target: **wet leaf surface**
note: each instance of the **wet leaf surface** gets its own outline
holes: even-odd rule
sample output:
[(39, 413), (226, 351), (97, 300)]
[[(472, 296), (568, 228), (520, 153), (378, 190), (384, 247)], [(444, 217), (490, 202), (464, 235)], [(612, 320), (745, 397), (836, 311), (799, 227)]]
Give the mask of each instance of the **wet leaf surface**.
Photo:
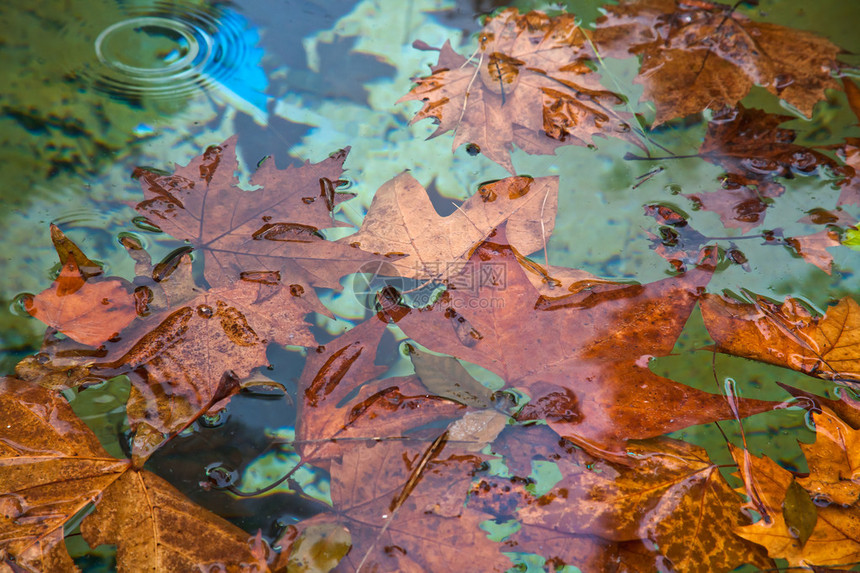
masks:
[(836, 58), (841, 49), (826, 39), (807, 32), (749, 19), (730, 5), (710, 2), (688, 2), (680, 0), (628, 0), (616, 6), (607, 6), (607, 14), (597, 21), (594, 42), (602, 56), (622, 58), (642, 54), (642, 64), (635, 82), (644, 85), (643, 99), (655, 102), (657, 110), (655, 125), (673, 118), (686, 116), (705, 110), (733, 106), (748, 94), (753, 85), (759, 85), (791, 104), (807, 117), (811, 115), (814, 104), (825, 98), (824, 89), (837, 89), (839, 85), (830, 74), (839, 67)]
[(83, 520), (82, 533), (94, 545), (101, 543), (117, 543), (120, 562), (119, 571), (172, 571), (219, 566), (228, 571), (249, 571), (254, 562), (247, 534), (219, 517), (196, 505), (162, 479), (148, 472), (134, 469), (129, 460), (118, 460), (107, 454), (89, 429), (73, 412), (63, 397), (41, 387), (7, 377), (0, 384), (0, 405), (4, 419), (14, 423), (0, 425), (3, 446), (0, 455), (0, 504), (2, 511), (0, 530), (4, 556), (24, 565), (59, 571), (75, 571), (62, 542), (62, 527), (66, 521), (92, 503), (97, 509)]
[(475, 194), (447, 217), (438, 216), (424, 188), (409, 173), (402, 173), (382, 186), (377, 192), (359, 231), (340, 241), (377, 254), (392, 253), (403, 256), (389, 263), (400, 276), (411, 278), (446, 280), (457, 272), (469, 258), (475, 245), (481, 242), (497, 227), (507, 221), (511, 242), (525, 255), (543, 249), (552, 232), (558, 207), (558, 179), (551, 177), (512, 177), (482, 185)]
[(241, 272), (279, 273), (284, 284), (299, 283), (309, 290), (309, 284), (337, 288), (339, 277), (354, 271), (363, 262), (374, 259), (358, 249), (324, 240), (318, 231), (322, 228), (345, 225), (333, 218), (332, 213), (338, 204), (353, 195), (336, 192), (333, 186), (339, 179), (348, 150), (341, 150), (322, 163), (278, 170), (272, 161), (265, 162), (251, 179), (251, 184), (264, 186), (256, 191), (244, 191), (237, 187), (234, 173), (237, 169), (234, 137), (219, 146), (213, 146), (186, 166), (177, 168), (173, 175), (163, 176), (143, 169), (137, 172), (146, 199), (137, 205), (137, 210), (165, 232), (177, 239), (187, 241), (206, 258), (206, 279), (212, 287), (225, 286), (238, 279)]
[[(735, 529), (738, 535), (767, 548), (769, 555), (774, 558), (784, 558), (794, 567), (812, 565), (844, 569), (857, 561), (860, 554), (860, 539), (858, 535), (860, 520), (856, 504), (843, 505), (827, 496), (834, 491), (856, 489), (856, 482), (839, 477), (839, 473), (845, 466), (833, 470), (821, 464), (827, 450), (834, 447), (833, 440), (846, 436), (840, 429), (846, 426), (827, 410), (813, 416), (818, 430), (815, 443), (802, 446), (810, 462), (810, 475), (800, 480), (768, 458), (746, 455), (738, 449), (733, 449), (733, 455), (740, 466), (747, 469), (741, 472), (747, 494), (757, 502), (758, 511), (764, 511), (769, 517), (754, 524)], [(783, 507), (792, 500), (789, 491), (798, 483), (815, 502), (815, 518), (807, 518), (814, 525), (808, 535), (799, 529), (796, 523), (789, 524), (784, 516)], [(836, 443), (835, 447), (840, 448), (842, 444)]]
[[(406, 314), (396, 322), (405, 333), (432, 350), (449, 354), (479, 365), (501, 376), (509, 386), (526, 390), (532, 399), (517, 416), (520, 420), (543, 419), (562, 436), (569, 437), (585, 448), (611, 456), (621, 456), (626, 440), (656, 436), (688, 425), (732, 417), (724, 398), (659, 377), (647, 368), (650, 358), (668, 354), (712, 273), (713, 258), (707, 255), (701, 266), (677, 277), (645, 285), (604, 285), (552, 299), (541, 297), (525, 276), (515, 253), (500, 233), (477, 249), (470, 260), (481, 280), (471, 288), (451, 288), (430, 307)], [(751, 401), (744, 405), (745, 415), (770, 409), (766, 403)]]
[(76, 341), (89, 346), (98, 346), (114, 336), (135, 319), (136, 315), (135, 301), (128, 282), (116, 277), (104, 280), (94, 279), (87, 280), (78, 265), (73, 254), (69, 254), (57, 278), (52, 286), (36, 296), (25, 298), (24, 307), (28, 313)]
[(739, 499), (702, 449), (683, 442), (663, 438), (628, 444), (628, 464), (616, 464), (580, 451), (539, 427), (529, 428), (511, 428), (504, 437), (505, 447), (531, 460), (536, 455), (554, 461), (564, 477), (547, 493), (537, 496), (530, 492), (528, 482), (518, 471), (512, 479), (486, 478), (474, 485), (472, 502), (501, 518), (514, 516), (526, 526), (514, 539), (530, 545), (542, 536), (550, 536), (553, 557), (583, 569), (617, 562), (624, 551), (623, 544), (642, 540), (649, 543), (644, 562), (653, 565), (662, 556), (673, 569), (684, 571), (730, 570), (739, 563), (750, 562), (766, 568), (770, 563), (762, 550), (730, 534), (733, 528), (750, 522), (740, 511)]
[(754, 303), (741, 302), (717, 295), (707, 294), (700, 302), (706, 326), (719, 351), (793, 369), (822, 379), (853, 383), (860, 381), (860, 308), (854, 299), (847, 297), (828, 309), (824, 316), (813, 316), (801, 302), (790, 298), (778, 305), (759, 296)]
[(601, 86), (590, 65), (592, 58), (587, 32), (577, 26), (573, 14), (561, 14), (552, 18), (538, 11), (520, 14), (513, 7), (487, 19), (479, 37), (479, 49), (470, 59), (460, 56), (447, 42), (441, 49), (438, 63), (432, 67), (433, 75), (413, 80), (418, 84), (399, 101), (419, 100), (426, 103), (411, 122), (432, 117), (438, 126), (433, 137), (454, 129), (454, 150), (465, 143), (515, 174), (509, 155), (513, 144), (530, 154), (553, 154), (560, 145), (592, 145), (594, 135), (619, 137), (639, 145), (631, 126), (633, 118), (629, 113), (614, 110), (624, 99)]

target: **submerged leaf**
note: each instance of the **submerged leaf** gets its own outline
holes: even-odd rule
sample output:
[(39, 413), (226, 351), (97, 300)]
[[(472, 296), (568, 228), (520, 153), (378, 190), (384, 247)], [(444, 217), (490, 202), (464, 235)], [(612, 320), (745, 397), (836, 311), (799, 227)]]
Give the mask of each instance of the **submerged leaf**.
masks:
[(614, 136), (639, 144), (630, 126), (632, 115), (612, 109), (623, 102), (621, 97), (602, 87), (589, 64), (592, 58), (587, 32), (577, 26), (573, 15), (563, 13), (552, 18), (537, 10), (522, 15), (513, 7), (487, 19), (479, 36), (479, 49), (469, 60), (455, 53), (448, 42), (441, 48), (439, 60), (431, 76), (414, 79), (417, 85), (399, 101), (419, 100), (426, 103), (411, 122), (432, 117), (438, 125), (433, 137), (454, 129), (454, 149), (466, 143), (515, 174), (509, 155), (513, 144), (530, 154), (553, 154), (560, 145), (591, 145), (595, 135)]
[(644, 85), (643, 100), (653, 101), (657, 109), (655, 125), (676, 117), (682, 117), (705, 110), (733, 106), (747, 95), (753, 85), (759, 85), (783, 99), (809, 118), (816, 102), (825, 99), (825, 89), (838, 89), (839, 85), (831, 75), (838, 67), (837, 56), (841, 49), (826, 39), (809, 32), (751, 20), (736, 11), (734, 6), (712, 2), (675, 0), (625, 0), (621, 4), (606, 6), (607, 14), (598, 20), (593, 37), (598, 50), (603, 56), (623, 58), (642, 53), (642, 64), (635, 82)]

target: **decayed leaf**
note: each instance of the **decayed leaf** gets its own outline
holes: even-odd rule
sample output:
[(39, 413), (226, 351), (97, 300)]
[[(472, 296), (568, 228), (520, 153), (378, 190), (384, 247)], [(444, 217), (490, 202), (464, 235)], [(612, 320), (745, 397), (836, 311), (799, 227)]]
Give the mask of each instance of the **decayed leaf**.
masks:
[(843, 298), (837, 305), (829, 308), (824, 317), (815, 317), (797, 300), (788, 297), (783, 304), (772, 303), (760, 297), (753, 303), (744, 303), (717, 295), (708, 294), (703, 297), (700, 303), (706, 327), (718, 351), (790, 368), (814, 376), (828, 380), (851, 382), (860, 382), (860, 305), (850, 297)]
[[(543, 419), (560, 434), (588, 448), (624, 459), (623, 444), (627, 439), (651, 437), (695, 424), (732, 416), (724, 398), (657, 376), (647, 368), (651, 357), (668, 355), (711, 274), (713, 260), (708, 258), (702, 266), (683, 275), (646, 285), (604, 285), (553, 299), (541, 298), (525, 276), (516, 254), (499, 231), (492, 241), (481, 244), (470, 260), (481, 280), (473, 289), (449, 288), (431, 308), (410, 311), (396, 320), (406, 334), (433, 351), (445, 353), (487, 368), (502, 377), (509, 386), (524, 389), (532, 399), (518, 415), (519, 419)], [(769, 409), (767, 403), (751, 401), (743, 406), (744, 415)]]
[(359, 231), (340, 241), (373, 253), (405, 255), (389, 262), (403, 277), (423, 279), (443, 279), (458, 273), (476, 245), (482, 241), (497, 227), (507, 221), (510, 241), (524, 255), (543, 249), (552, 232), (558, 207), (558, 177), (513, 177), (482, 185), (475, 194), (450, 215), (442, 217), (437, 214), (424, 188), (408, 173), (404, 172), (382, 186), (376, 193)]
[(817, 517), (814, 528), (805, 543), (801, 543), (796, 531), (790, 529), (783, 516), (783, 509), (786, 493), (794, 482), (794, 476), (767, 457), (758, 458), (733, 448), (732, 452), (738, 464), (748, 464), (747, 471), (742, 471), (746, 493), (757, 502), (750, 507), (760, 513), (767, 512), (767, 518), (735, 530), (737, 534), (766, 548), (770, 557), (786, 559), (793, 567), (823, 566), (841, 569), (851, 567), (860, 560), (860, 512), (856, 505), (847, 507), (831, 504), (816, 506)]
[(832, 170), (841, 169), (837, 161), (817, 151), (794, 143), (796, 131), (778, 127), (781, 123), (790, 120), (791, 116), (772, 114), (756, 109), (748, 109), (738, 103), (737, 107), (728, 107), (715, 111), (708, 125), (708, 130), (698, 156), (727, 170), (728, 175), (722, 180), (722, 189), (714, 192), (685, 195), (706, 210), (716, 212), (725, 226), (746, 232), (763, 223), (767, 208), (773, 200), (784, 192), (783, 186), (773, 181), (775, 176), (792, 177), (794, 173), (808, 174), (823, 166)]
[(543, 429), (512, 428), (506, 435), (506, 447), (521, 451), (526, 460), (538, 456), (553, 461), (561, 472), (562, 479), (545, 495), (537, 497), (528, 492), (520, 476), (509, 481), (495, 478), (485, 479), (474, 486), (474, 504), (501, 517), (512, 515), (528, 527), (525, 539), (537, 536), (535, 529), (562, 538), (584, 550), (581, 555), (573, 556), (549, 546), (550, 554), (538, 551), (547, 557), (557, 557), (584, 570), (582, 565), (591, 565), (590, 570), (608, 570), (610, 560), (617, 557), (618, 543), (645, 540), (653, 565), (656, 556), (663, 555), (676, 571), (728, 571), (743, 563), (752, 563), (765, 568), (771, 564), (760, 549), (733, 534), (732, 529), (749, 522), (740, 510), (740, 498), (723, 479), (717, 466), (711, 463), (703, 449), (675, 440), (660, 438), (628, 445), (629, 465), (613, 464), (576, 449), (560, 445)]
[(90, 430), (73, 412), (62, 396), (35, 385), (9, 378), (0, 381), (0, 443), (0, 555), (13, 557), (17, 563), (40, 570), (75, 571), (62, 540), (62, 525), (89, 504), (96, 503), (96, 511), (84, 519), (81, 527), (84, 535), (93, 546), (99, 543), (118, 544), (118, 571), (190, 571), (219, 565), (228, 571), (264, 571), (252, 554), (247, 534), (219, 517), (193, 504), (171, 486), (151, 473), (134, 469), (128, 460), (117, 460), (106, 453)]
[(473, 470), (482, 462), (480, 457), (462, 454), (448, 446), (435, 450), (428, 449), (429, 442), (384, 441), (376, 444), (352, 444), (339, 459), (330, 464), (333, 513), (319, 515), (299, 523), (280, 543), (288, 554), (290, 541), (306, 528), (325, 523), (335, 523), (346, 526), (352, 538), (352, 548), (340, 564), (342, 570), (422, 572), (427, 571), (506, 571), (512, 564), (502, 553), (503, 545), (489, 540), (479, 525), (492, 516), (464, 506)]
[(439, 126), (432, 136), (455, 130), (453, 149), (467, 143), (514, 174), (509, 154), (513, 143), (529, 154), (552, 154), (559, 145), (590, 145), (594, 135), (613, 135), (638, 144), (629, 125), (632, 118), (629, 114), (614, 111), (613, 107), (623, 102), (619, 96), (602, 87), (588, 64), (590, 51), (587, 33), (576, 25), (573, 14), (561, 14), (553, 18), (536, 11), (520, 15), (514, 7), (488, 18), (479, 36), (479, 49), (469, 60), (455, 53), (448, 42), (441, 48), (439, 60), (431, 76), (415, 79), (417, 86), (399, 101), (419, 100), (426, 103), (411, 122), (433, 117)]
[(319, 164), (291, 167), (279, 172), (269, 161), (252, 179), (250, 183), (264, 185), (261, 189), (246, 192), (237, 187), (234, 173), (238, 167), (234, 149), (236, 142), (235, 136), (221, 145), (208, 148), (204, 154), (167, 177), (143, 170), (137, 171), (146, 199), (137, 205), (137, 210), (165, 232), (177, 239), (186, 240), (205, 257), (205, 278), (214, 287), (227, 286), (238, 279), (241, 273), (267, 273), (285, 284), (301, 284), (308, 291), (311, 284), (339, 289), (338, 278), (355, 270), (363, 262), (375, 259), (366, 253), (339, 243), (324, 240), (318, 232), (320, 228), (340, 225), (331, 216), (332, 210), (347, 194), (332, 193), (331, 185), (338, 180), (347, 151), (342, 151)]
[(635, 82), (644, 85), (643, 99), (653, 101), (657, 109), (656, 124), (705, 110), (733, 106), (747, 94), (753, 85), (759, 85), (788, 102), (806, 116), (811, 116), (814, 104), (825, 98), (825, 89), (837, 89), (839, 85), (832, 76), (840, 49), (829, 41), (809, 32), (751, 20), (736, 11), (733, 6), (705, 1), (665, 0), (627, 0), (616, 6), (606, 6), (607, 15), (597, 21), (593, 38), (599, 52), (605, 56), (622, 58), (642, 53), (642, 64)]
[(93, 279), (87, 280), (80, 270), (73, 254), (69, 255), (53, 285), (34, 297), (26, 297), (23, 304), (28, 313), (76, 341), (91, 346), (98, 346), (120, 332), (136, 318), (135, 302), (129, 283), (123, 279), (116, 277), (105, 280)]

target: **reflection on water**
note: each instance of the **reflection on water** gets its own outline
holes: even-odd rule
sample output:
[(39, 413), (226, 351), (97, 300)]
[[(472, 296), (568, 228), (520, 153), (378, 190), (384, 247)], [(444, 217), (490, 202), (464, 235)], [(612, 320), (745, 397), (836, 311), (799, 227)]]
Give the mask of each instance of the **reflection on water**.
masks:
[(236, 108), (255, 117), (259, 122), (265, 122), (267, 78), (260, 65), (264, 52), (258, 46), (259, 34), (242, 15), (225, 6), (199, 7), (170, 3), (158, 3), (148, 7), (133, 7), (125, 12), (126, 18), (110, 25), (100, 32), (93, 45), (100, 65), (91, 67), (83, 72), (86, 81), (110, 97), (135, 103), (147, 98), (182, 100), (190, 96), (197, 96), (202, 91), (213, 91)]
[[(252, 188), (247, 177), (267, 154), (283, 169), (289, 163), (319, 162), (335, 149), (353, 146), (345, 166), (353, 199), (339, 206), (331, 221), (360, 224), (381, 184), (407, 168), (429, 190), (439, 211), (456, 212), (450, 201), (474, 195), (480, 183), (508, 175), (474, 144), (452, 152), (449, 135), (425, 141), (436, 126), (408, 124), (418, 107), (395, 103), (438, 57), (411, 47), (416, 38), (436, 47), (448, 41), (465, 57), (475, 48), (476, 15), (501, 3), (422, 0), (183, 2), (69, 0), (59, 9), (56, 2), (16, 2), (0, 7), (5, 85), (0, 101), (0, 198), (14, 208), (1, 211), (7, 256), (0, 282), (0, 297), (9, 303), (0, 332), (6, 370), (40, 344), (43, 329), (22, 310), (19, 293), (44, 290), (58, 264), (49, 242), (48, 222), (56, 222), (91, 256), (105, 263), (105, 274), (134, 278), (135, 268), (122, 247), (129, 238), (166, 264), (198, 247), (169, 239), (155, 223), (135, 214), (128, 205), (141, 199), (139, 184), (129, 177), (137, 165), (166, 174), (234, 133), (239, 133), (238, 187)], [(288, 395), (269, 400), (240, 394), (218, 415), (202, 418), (157, 453), (147, 464), (198, 503), (273, 541), (292, 523), (320, 514), (334, 499), (352, 524), (363, 521), (362, 493), (336, 481), (337, 472), (366, 471), (357, 488), (396, 482), (394, 505), (388, 490), (374, 498), (380, 510), (366, 519), (379, 525), (403, 507), (431, 523), (445, 522), (424, 508), (455, 513), (462, 507), (427, 489), (429, 483), (476, 479), (473, 493), (496, 523), (473, 517), (500, 540), (517, 503), (523, 503), (526, 527), (518, 534), (523, 551), (548, 551), (528, 512), (541, 503), (562, 514), (569, 495), (592, 501), (581, 481), (613, 489), (609, 476), (632, 473), (627, 464), (593, 458), (543, 428), (509, 427), (491, 448), (508, 464), (462, 453), (470, 471), (458, 471), (450, 450), (427, 448), (441, 428), (429, 425), (415, 441), (402, 443), (378, 434), (379, 418), (351, 442), (320, 439), (326, 447), (347, 453), (300, 467), (298, 452), (316, 440), (312, 435), (293, 445), (303, 393), (296, 389), (303, 366), (333, 351), (336, 336), (380, 308), (379, 289), (397, 280), (407, 303), (440, 298), (436, 282), (407, 282), (377, 266), (342, 281), (345, 290), (319, 293), (337, 320), (311, 314), (317, 340), (327, 345), (301, 353), (269, 343), (270, 376)], [(651, 247), (655, 220), (642, 217), (642, 207), (673, 206), (705, 241), (734, 232), (689, 198), (720, 191), (722, 168), (697, 159), (643, 163), (618, 161), (629, 148), (624, 142), (600, 141), (597, 149), (561, 149), (557, 155), (531, 156), (514, 149), (511, 158), (521, 174), (560, 176), (560, 208), (554, 234), (536, 258), (618, 279), (654, 282), (673, 270)], [(848, 218), (800, 220), (809, 209), (830, 210), (839, 191), (825, 173), (793, 178), (805, 171), (749, 163), (750, 170), (778, 175), (788, 191), (780, 197), (759, 197), (743, 220), (742, 261), (720, 266), (708, 289), (746, 288), (780, 299), (786, 294), (804, 295), (813, 309), (858, 290), (857, 252), (831, 246), (836, 263), (831, 276), (757, 237), (763, 217), (787, 237), (820, 229), (812, 224), (842, 223)], [(718, 375), (735, 377), (748, 397), (779, 400), (786, 396), (772, 384), (783, 371), (700, 352), (711, 340), (695, 311), (671, 356), (635, 365), (711, 393)], [(831, 0), (815, 11), (798, 1), (738, 7), (753, 18), (811, 28), (856, 51), (844, 26), (857, 14)], [(766, 453), (792, 469), (805, 469), (797, 438), (813, 439), (797, 411), (744, 423), (752, 454)], [(403, 332), (391, 325), (367, 371), (386, 370), (384, 398), (363, 395), (376, 381), (337, 398), (337, 408), (357, 402), (405, 410), (423, 399), (387, 391), (415, 371), (408, 357), (396, 351)], [(843, 94), (833, 92), (811, 120), (794, 119), (786, 128), (798, 130), (798, 143), (834, 144), (858, 133)], [(81, 391), (73, 404), (106, 443), (124, 431), (123, 399), (99, 386)], [(601, 71), (628, 101), (628, 111), (653, 118), (653, 109), (640, 101), (636, 62), (608, 61)], [(653, 136), (676, 149), (698, 150), (708, 124), (696, 116), (661, 127)], [(705, 447), (713, 464), (733, 463), (718, 432), (711, 425), (686, 428), (674, 437)], [(700, 455), (663, 444), (641, 467)], [(754, 90), (744, 105), (785, 113), (773, 96)], [(603, 1), (570, 0), (567, 5), (589, 24)], [(457, 334), (460, 344), (475, 338), (470, 320), (452, 311), (447, 328), (470, 327)], [(241, 499), (234, 494), (264, 489), (295, 470), (271, 495)], [(364, 460), (378, 458), (393, 470), (384, 476), (368, 470)], [(611, 537), (611, 527), (602, 523), (585, 533)], [(722, 426), (730, 439), (740, 440), (736, 423)], [(206, 287), (199, 261), (193, 270), (197, 286)], [(393, 544), (384, 551), (407, 558), (404, 546)], [(789, 88), (794, 78), (778, 77), (776, 88)], [(691, 237), (676, 231), (665, 242)], [(708, 476), (719, 477), (719, 468), (707, 466)], [(797, 374), (789, 382), (802, 387), (804, 378)], [(264, 276), (254, 267), (243, 278)], [(417, 472), (422, 463), (436, 472)], [(108, 446), (120, 456), (120, 442)]]

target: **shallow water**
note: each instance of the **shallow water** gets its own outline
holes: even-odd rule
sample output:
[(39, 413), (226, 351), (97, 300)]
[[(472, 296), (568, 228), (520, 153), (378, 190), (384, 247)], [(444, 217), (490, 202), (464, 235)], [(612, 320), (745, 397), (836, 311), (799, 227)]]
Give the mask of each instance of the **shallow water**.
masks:
[[(67, 2), (10, 2), (0, 7), (0, 22), (8, 37), (0, 47), (5, 76), (0, 120), (4, 261), (1, 276), (3, 368), (10, 373), (19, 359), (37, 351), (45, 326), (25, 313), (19, 295), (46, 289), (61, 268), (50, 240), (49, 223), (55, 223), (110, 275), (134, 279), (134, 265), (117, 237), (130, 232), (157, 261), (184, 244), (150, 228), (131, 207), (142, 199), (140, 184), (131, 175), (140, 166), (169, 173), (237, 133), (240, 178), (244, 184), (266, 155), (280, 168), (325, 160), (331, 153), (351, 145), (342, 189), (357, 196), (334, 211), (337, 221), (359, 226), (379, 186), (406, 169), (425, 186), (436, 209), (443, 215), (457, 212), (451, 201), (470, 198), (481, 184), (510, 174), (484, 155), (451, 148), (451, 133), (427, 140), (435, 128), (427, 121), (408, 123), (420, 106), (414, 102), (396, 104), (438, 55), (411, 47), (415, 39), (440, 47), (446, 40), (467, 57), (475, 48), (480, 17), (500, 4), (441, 0), (306, 2), (122, 2), (82, 0)], [(648, 234), (659, 226), (643, 213), (643, 205), (666, 205), (688, 214), (694, 229), (709, 237), (733, 237), (749, 264), (721, 263), (707, 288), (710, 293), (745, 289), (777, 301), (795, 295), (820, 313), (842, 297), (860, 292), (860, 253), (841, 245), (829, 250), (835, 263), (830, 275), (799, 258), (790, 248), (765, 244), (759, 233), (774, 228), (791, 238), (823, 229), (799, 220), (813, 208), (834, 209), (838, 179), (824, 171), (780, 181), (788, 190), (768, 207), (766, 223), (742, 235), (682, 195), (716, 191), (724, 168), (698, 159), (623, 161), (624, 153), (640, 151), (622, 140), (597, 138), (597, 149), (565, 145), (553, 156), (512, 153), (518, 174), (560, 177), (559, 215), (545, 251), (531, 256), (536, 262), (585, 270), (606, 279), (649, 283), (672, 275), (673, 267), (655, 252)], [(286, 482), (270, 494), (245, 500), (199, 485), (207, 480), (205, 468), (225, 468), (242, 491), (253, 491), (297, 464), (290, 442), (297, 418), (297, 384), (308, 352), (272, 346), (266, 355), (271, 367), (260, 372), (286, 388), (270, 397), (242, 393), (231, 402), (226, 420), (199, 423), (155, 455), (147, 466), (205, 507), (272, 541), (289, 525), (318, 512), (331, 496), (327, 470), (316, 467), (296, 478), (316, 501), (297, 498)], [(815, 2), (762, 0), (758, 9), (743, 4), (737, 10), (753, 19), (815, 31), (847, 50), (842, 61), (858, 65), (860, 4), (829, 0)], [(795, 117), (781, 127), (798, 130), (798, 143), (825, 147), (860, 134), (844, 93), (833, 91), (807, 121), (759, 87), (742, 104)], [(806, 469), (797, 440), (813, 440), (802, 411), (785, 411), (776, 416), (751, 418), (744, 426), (752, 454), (766, 453), (791, 469)], [(651, 371), (713, 392), (712, 354), (695, 351), (709, 342), (699, 314), (695, 312), (671, 355), (650, 363)], [(107, 391), (101, 386), (66, 395), (113, 455), (128, 449), (121, 385)], [(738, 380), (742, 394), (770, 400), (786, 399), (772, 380), (822, 392), (819, 380), (735, 357), (717, 356), (715, 369)], [(322, 346), (369, 315), (368, 302), (355, 278), (342, 280), (346, 290), (319, 289), (318, 296), (336, 318), (312, 315), (313, 331)], [(640, 100), (636, 60), (607, 60), (601, 72), (628, 101), (628, 110), (652, 120), (654, 107)], [(706, 122), (696, 117), (662, 126), (653, 136), (679, 154), (695, 152), (702, 140)], [(404, 335), (392, 329), (383, 339), (377, 361), (389, 367), (386, 377), (410, 375), (414, 368), (403, 345)], [(707, 447), (715, 464), (732, 463), (713, 425), (682, 430), (675, 436)], [(571, 0), (564, 4), (588, 26), (598, 15), (601, 2)], [(504, 385), (496, 374), (468, 364), (470, 373), (494, 390)], [(78, 538), (68, 544), (88, 570), (99, 570)], [(542, 559), (518, 555), (523, 570), (540, 570)], [(330, 239), (349, 235), (354, 228), (326, 229)], [(537, 479), (554, 483), (551, 470), (536, 470)], [(542, 3), (517, 2), (521, 10), (548, 7)], [(728, 423), (728, 435), (737, 441), (737, 424)], [(844, 211), (858, 217), (856, 204)], [(400, 282), (403, 291), (419, 285)]]

